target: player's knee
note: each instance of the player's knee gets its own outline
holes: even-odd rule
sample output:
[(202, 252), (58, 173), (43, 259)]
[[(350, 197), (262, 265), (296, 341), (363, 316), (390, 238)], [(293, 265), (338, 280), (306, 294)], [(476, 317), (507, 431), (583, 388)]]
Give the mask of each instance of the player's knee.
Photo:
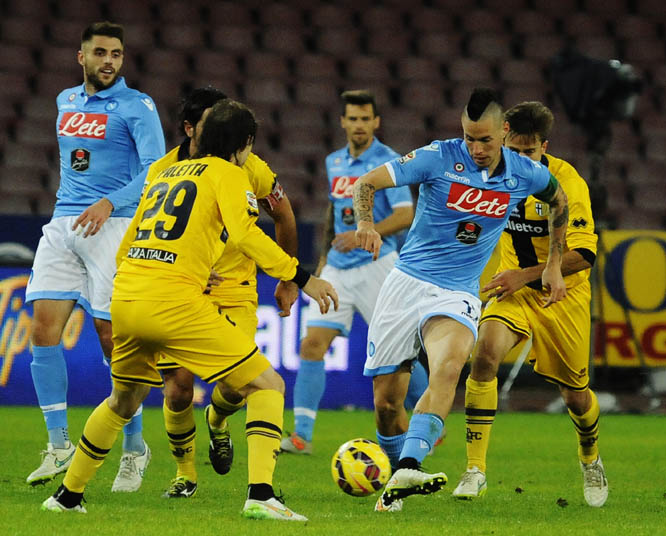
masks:
[(109, 408), (116, 414), (125, 419), (130, 419), (136, 412), (138, 408), (148, 394), (150, 388), (141, 384), (123, 383), (114, 381), (112, 392), (107, 401)]
[(589, 410), (591, 403), (591, 398), (589, 394), (589, 389), (582, 391), (576, 391), (564, 387), (560, 387), (560, 391), (564, 402), (568, 409), (572, 411), (576, 415), (583, 415)]
[(478, 346), (473, 357), (471, 365), (471, 374), (472, 378), (478, 381), (491, 381), (497, 374), (501, 358), (495, 350), (490, 344), (484, 343)]
[(398, 400), (397, 397), (390, 396), (386, 396), (382, 393), (375, 394), (374, 401), (375, 411), (378, 418), (382, 421), (391, 421), (396, 418), (404, 404), (404, 400)]
[(274, 390), (280, 392), (283, 396), (285, 391), (285, 384), (283, 379), (280, 374), (276, 372), (273, 368), (269, 368), (247, 385), (237, 391), (238, 393), (245, 397), (258, 390)]
[(306, 336), (301, 342), (300, 351), (300, 355), (302, 359), (313, 361), (318, 361), (323, 360), (326, 352), (328, 350), (328, 346), (325, 341), (313, 336)]
[(62, 333), (55, 325), (40, 321), (34, 318), (31, 329), (31, 343), (35, 346), (55, 346), (59, 344), (61, 339)]
[(282, 376), (275, 371), (272, 371), (275, 373), (271, 377), (271, 386), (270, 388), (279, 392), (283, 395), (285, 394), (285, 384)]
[(191, 405), (193, 398), (193, 388), (180, 385), (175, 382), (170, 385), (165, 383), (164, 395), (167, 406), (171, 411), (178, 412), (184, 411), (186, 409)]

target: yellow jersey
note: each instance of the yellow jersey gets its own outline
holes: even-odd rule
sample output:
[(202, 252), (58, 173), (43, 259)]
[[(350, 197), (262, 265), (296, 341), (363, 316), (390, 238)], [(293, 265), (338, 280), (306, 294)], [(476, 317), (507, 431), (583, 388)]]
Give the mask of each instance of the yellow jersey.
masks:
[(117, 253), (118, 269), (114, 282), (113, 298), (126, 300), (183, 301), (195, 295), (200, 296), (205, 289), (211, 268), (220, 260), (227, 243), (232, 240), (239, 251), (253, 258), (273, 277), (289, 281), (295, 276), (298, 261), (288, 255), (255, 225), (258, 210), (256, 198), (247, 174), (243, 169), (217, 157), (206, 157), (199, 159), (183, 160), (165, 168), (161, 159), (149, 168), (144, 192), (135, 215)]
[[(523, 268), (547, 262), (549, 243), (548, 216), (548, 205), (531, 196), (516, 206), (509, 219), (500, 239), (500, 259), (497, 272), (512, 269)], [(541, 161), (557, 179), (567, 196), (569, 208), (569, 218), (565, 251), (580, 249), (588, 250), (596, 256), (597, 236), (594, 232), (594, 225), (588, 188), (586, 182), (568, 162), (546, 154)], [(584, 270), (564, 277), (568, 289), (588, 279), (590, 270)], [(528, 284), (532, 288), (541, 289), (541, 280)]]
[[(219, 285), (212, 288), (210, 295), (215, 301), (226, 303), (236, 303), (257, 300), (256, 263), (241, 252), (232, 239), (228, 241), (222, 255), (212, 268), (224, 279)], [(254, 153), (250, 153), (242, 169), (246, 172), (251, 188), (257, 199), (264, 199), (270, 195), (276, 182), (276, 175), (271, 169), (268, 164)], [(152, 164), (151, 171), (159, 172), (182, 160), (189, 158), (189, 139), (186, 142), (174, 148), (163, 157)], [(120, 249), (126, 249), (128, 244), (124, 244)], [(151, 178), (147, 176), (146, 185)], [(251, 216), (256, 222), (257, 216)], [(151, 173), (152, 178), (156, 175)]]

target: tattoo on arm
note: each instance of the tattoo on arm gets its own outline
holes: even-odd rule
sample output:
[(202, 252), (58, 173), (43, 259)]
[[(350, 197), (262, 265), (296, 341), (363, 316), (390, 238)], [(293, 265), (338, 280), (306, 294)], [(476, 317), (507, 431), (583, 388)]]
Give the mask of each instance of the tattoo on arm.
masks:
[(367, 183), (361, 183), (358, 187), (354, 189), (353, 201), (355, 216), (357, 221), (362, 221), (373, 222), (373, 213), (374, 197), (376, 188), (372, 185)]
[(331, 248), (331, 243), (335, 236), (334, 225), (334, 221), (333, 204), (329, 203), (324, 224), (324, 228), (322, 250), (322, 256), (325, 256)]
[(563, 253), (564, 247), (564, 243), (569, 216), (568, 204), (566, 195), (560, 186), (549, 203), (550, 215), (549, 219), (550, 235), (550, 249), (551, 253), (559, 253), (560, 257)]

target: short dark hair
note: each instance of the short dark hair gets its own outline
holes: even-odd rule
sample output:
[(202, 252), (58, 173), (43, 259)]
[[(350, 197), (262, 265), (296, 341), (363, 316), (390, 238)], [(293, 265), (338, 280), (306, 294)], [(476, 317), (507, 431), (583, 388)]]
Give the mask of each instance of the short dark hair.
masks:
[(98, 35), (110, 37), (119, 39), (124, 46), (124, 29), (121, 25), (105, 21), (103, 22), (96, 22), (91, 24), (82, 31), (81, 38), (81, 44), (91, 40), (93, 36)]
[(211, 86), (194, 89), (182, 100), (178, 116), (179, 128), (180, 133), (185, 135), (184, 122), (187, 121), (193, 126), (197, 124), (206, 109), (211, 107), (218, 102), (227, 98), (226, 94), (220, 90)]
[(376, 102), (375, 96), (371, 91), (364, 89), (359, 90), (351, 90), (345, 91), (340, 95), (342, 102), (341, 116), (345, 116), (346, 112), (346, 104), (357, 105), (361, 105), (371, 104), (374, 116), (378, 116), (379, 114)]
[(491, 107), (497, 106), (501, 113), (502, 106), (497, 92), (493, 89), (480, 87), (473, 90), (465, 109), (466, 112), (470, 120), (477, 122), (490, 106)]
[(554, 122), (554, 117), (550, 109), (540, 102), (536, 101), (526, 101), (512, 107), (506, 111), (504, 118), (509, 124), (509, 134), (532, 137), (537, 137), (540, 142), (548, 141)]
[(228, 161), (236, 151), (244, 149), (247, 145), (248, 141), (253, 142), (256, 135), (258, 125), (253, 112), (242, 103), (229, 99), (219, 101), (213, 105), (203, 124), (200, 135), (197, 141), (197, 152), (194, 158), (200, 158), (207, 155), (217, 156)]

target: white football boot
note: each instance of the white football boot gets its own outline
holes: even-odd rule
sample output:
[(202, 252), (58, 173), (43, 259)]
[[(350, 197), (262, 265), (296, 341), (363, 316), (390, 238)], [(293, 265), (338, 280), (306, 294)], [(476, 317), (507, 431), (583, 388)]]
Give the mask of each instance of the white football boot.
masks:
[(140, 488), (145, 471), (149, 463), (151, 456), (151, 452), (144, 440), (145, 451), (143, 455), (128, 452), (123, 454), (120, 461), (120, 466), (111, 490), (113, 492), (135, 492)]
[(397, 470), (392, 476), (388, 482), (381, 497), (382, 505), (387, 508), (398, 499), (402, 499), (410, 495), (419, 494), (425, 495), (434, 493), (442, 488), (447, 482), (447, 475), (441, 472), (439, 473), (429, 474), (417, 469), (411, 469), (403, 468)]
[(480, 471), (475, 465), (474, 467), (465, 471), (462, 476), (457, 486), (452, 493), (455, 498), (468, 500), (484, 496), (487, 491), (487, 480), (484, 472)]
[(68, 441), (68, 445), (64, 448), (56, 448), (50, 443), (47, 444), (47, 450), (41, 451), (42, 459), (40, 466), (27, 477), (26, 482), (32, 485), (42, 484), (51, 480), (57, 475), (66, 471), (70, 465), (76, 449), (75, 445)]
[(600, 507), (604, 505), (608, 496), (608, 482), (605, 473), (604, 467), (600, 457), (590, 464), (580, 463), (583, 475), (584, 495), (587, 504), (593, 507)]
[(247, 499), (244, 505), (241, 515), (246, 518), (253, 519), (270, 519), (286, 521), (308, 521), (308, 518), (297, 513), (288, 508), (275, 496), (265, 501), (261, 501), (252, 499)]

